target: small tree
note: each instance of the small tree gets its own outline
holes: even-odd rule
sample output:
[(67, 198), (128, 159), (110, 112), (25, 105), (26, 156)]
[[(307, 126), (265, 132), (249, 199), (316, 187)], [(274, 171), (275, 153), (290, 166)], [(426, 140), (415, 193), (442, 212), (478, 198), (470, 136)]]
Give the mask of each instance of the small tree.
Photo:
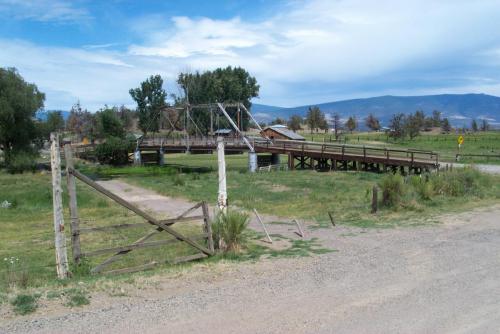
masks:
[(125, 136), (125, 132), (123, 124), (115, 110), (110, 108), (106, 108), (100, 111), (96, 114), (97, 120), (97, 132), (99, 137), (102, 138), (113, 137), (122, 138)]
[(299, 130), (301, 130), (301, 126), (303, 121), (302, 117), (298, 115), (292, 115), (289, 120), (288, 122), (288, 126), (291, 130), (295, 132)]
[(483, 119), (481, 125), (481, 131), (488, 131), (490, 127), (488, 121), (485, 119)]
[(350, 132), (352, 133), (357, 127), (357, 122), (355, 117), (351, 116), (350, 116), (345, 125)]
[(390, 125), (389, 125), (391, 129), (390, 136), (394, 138), (395, 139), (402, 139), (406, 136), (405, 129), (405, 115), (401, 113), (397, 114), (395, 114), (390, 121)]
[(442, 121), (442, 123), (441, 128), (443, 132), (448, 133), (451, 131), (451, 126), (449, 122), (448, 118), (444, 118)]
[(370, 113), (366, 119), (365, 122), (366, 126), (373, 131), (377, 131), (381, 128), (379, 120), (372, 114)]
[(337, 113), (335, 113), (333, 117), (333, 126), (335, 135), (335, 139), (338, 140), (339, 136), (340, 124), (340, 115)]
[(286, 125), (287, 123), (285, 119), (278, 117), (270, 123), (272, 124), (270, 125)]
[(163, 88), (163, 79), (159, 74), (154, 76), (150, 76), (146, 81), (142, 82), (140, 87), (134, 89), (130, 89), (129, 93), (137, 104), (137, 109), (139, 120), (139, 127), (144, 134), (150, 131), (156, 133), (159, 129), (159, 117), (161, 108), (165, 106), (167, 93)]
[(471, 128), (473, 132), (477, 132), (478, 130), (478, 125), (475, 119), (473, 119), (471, 124)]
[(306, 121), (312, 134), (315, 129), (317, 131), (320, 126), (322, 121), (325, 117), (324, 115), (319, 108), (319, 107), (315, 106), (313, 107), (309, 107), (306, 117)]
[(432, 123), (433, 127), (440, 127), (442, 123), (441, 114), (441, 112), (437, 110), (434, 110), (432, 114)]
[(408, 117), (405, 117), (404, 123), (405, 133), (409, 136), (411, 140), (420, 134), (420, 130), (423, 125), (423, 119), (418, 113), (418, 112), (413, 115), (409, 115)]

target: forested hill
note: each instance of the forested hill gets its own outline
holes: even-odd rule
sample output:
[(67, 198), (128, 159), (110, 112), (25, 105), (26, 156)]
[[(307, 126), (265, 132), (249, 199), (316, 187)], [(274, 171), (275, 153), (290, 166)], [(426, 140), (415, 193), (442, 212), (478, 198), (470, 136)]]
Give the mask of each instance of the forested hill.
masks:
[[(460, 126), (465, 125), (469, 126), (472, 119), (487, 119), (491, 125), (500, 125), (500, 97), (483, 94), (444, 94), (442, 95), (412, 96), (384, 96), (340, 101), (316, 104), (321, 110), (327, 114), (339, 113), (343, 119), (352, 115), (360, 119), (365, 118), (371, 112), (386, 125), (391, 116), (397, 113), (411, 113), (421, 109), (427, 114), (431, 114), (434, 109), (442, 112), (444, 117), (448, 117), (453, 125)], [(305, 116), (310, 105), (288, 108), (254, 104), (252, 110), (259, 120), (268, 121), (280, 117), (287, 119), (294, 114)]]

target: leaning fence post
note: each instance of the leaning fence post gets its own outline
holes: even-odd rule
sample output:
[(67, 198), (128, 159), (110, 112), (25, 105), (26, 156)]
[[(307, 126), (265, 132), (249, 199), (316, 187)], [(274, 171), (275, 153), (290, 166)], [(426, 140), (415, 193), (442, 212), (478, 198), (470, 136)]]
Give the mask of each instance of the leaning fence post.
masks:
[(76, 183), (74, 175), (69, 171), (74, 168), (74, 165), (71, 145), (67, 143), (64, 146), (64, 150), (66, 163), (67, 185), (69, 200), (70, 221), (72, 249), (73, 259), (74, 263), (77, 264), (80, 262), (81, 252), (80, 242), (79, 219), (77, 204), (77, 200)]
[(63, 207), (62, 200), (61, 175), (61, 164), (58, 133), (51, 133), (50, 137), (51, 141), (51, 164), (53, 196), (53, 209), (54, 221), (55, 243), (56, 263), (56, 267), (58, 278), (63, 279), (68, 277), (68, 265), (66, 243), (64, 231)]
[(371, 213), (376, 213), (378, 210), (378, 190), (377, 186), (373, 186), (373, 192), (371, 208), (372, 207)]
[(204, 219), (205, 227), (205, 232), (207, 233), (207, 237), (208, 247), (210, 251), (214, 252), (214, 247), (212, 230), (211, 223), (209, 215), (209, 211), (207, 203), (204, 200), (202, 203), (202, 207)]
[(270, 236), (260, 216), (255, 208), (254, 207), (253, 211), (255, 214), (258, 220), (262, 226), (267, 237), (270, 243), (273, 243), (273, 241)]
[(292, 220), (295, 222), (299, 231), (300, 236), (303, 238), (305, 237), (305, 235), (303, 231), (301, 226), (297, 220), (297, 219)]

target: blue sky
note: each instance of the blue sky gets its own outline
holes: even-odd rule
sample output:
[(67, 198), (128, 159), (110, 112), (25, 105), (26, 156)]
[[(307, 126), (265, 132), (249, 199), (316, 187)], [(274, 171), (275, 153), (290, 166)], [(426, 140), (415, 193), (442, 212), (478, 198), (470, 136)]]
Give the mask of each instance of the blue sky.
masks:
[(17, 68), (28, 81), (35, 82), (46, 95), (46, 109), (69, 109), (77, 101), (90, 110), (96, 110), (105, 105), (133, 105), (127, 91), (152, 74), (160, 74), (165, 78), (168, 93), (180, 93), (174, 81), (180, 71), (201, 71), (227, 65), (242, 66), (256, 77), (261, 86), (261, 95), (255, 102), (283, 106), (292, 106), (379, 95), (409, 95), (474, 92), (500, 95), (500, 1), (483, 0), (401, 1), (312, 0), (254, 1), (128, 1), (0, 0), (0, 66)]

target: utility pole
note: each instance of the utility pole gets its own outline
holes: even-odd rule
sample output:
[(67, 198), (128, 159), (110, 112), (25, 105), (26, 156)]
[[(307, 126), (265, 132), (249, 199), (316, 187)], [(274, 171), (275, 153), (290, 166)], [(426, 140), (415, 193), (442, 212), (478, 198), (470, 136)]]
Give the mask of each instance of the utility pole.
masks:
[(68, 264), (66, 244), (64, 229), (63, 207), (62, 200), (61, 175), (61, 166), (59, 142), (59, 138), (57, 133), (51, 133), (50, 137), (51, 141), (51, 165), (52, 177), (53, 199), (54, 230), (55, 234), (56, 271), (59, 279), (64, 279), (68, 277)]
[(218, 179), (219, 183), (218, 192), (218, 207), (219, 211), (225, 214), (227, 211), (227, 199), (226, 176), (225, 155), (224, 148), (225, 150), (224, 139), (221, 137), (217, 137), (217, 145), (218, 167)]

